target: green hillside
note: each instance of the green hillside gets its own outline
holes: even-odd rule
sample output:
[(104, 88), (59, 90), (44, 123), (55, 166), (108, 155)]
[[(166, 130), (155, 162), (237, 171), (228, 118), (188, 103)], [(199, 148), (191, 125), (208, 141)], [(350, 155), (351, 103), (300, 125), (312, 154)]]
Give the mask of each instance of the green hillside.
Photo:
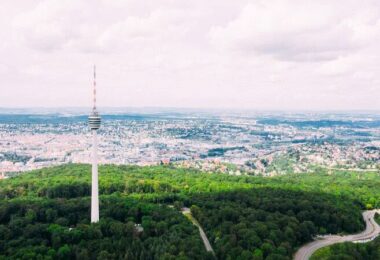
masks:
[[(210, 259), (214, 259), (211, 254), (206, 253), (197, 228), (179, 211), (182, 206), (191, 207), (193, 215), (203, 227), (213, 247), (218, 259), (290, 259), (297, 248), (318, 233), (356, 232), (364, 228), (361, 213), (362, 208), (378, 207), (380, 176), (376, 173), (361, 173), (339, 172), (328, 174), (322, 170), (314, 174), (297, 174), (271, 178), (230, 176), (222, 174), (210, 174), (161, 166), (153, 167), (121, 166), (106, 165), (99, 168), (100, 195), (100, 223), (90, 226), (90, 165), (69, 164), (60, 167), (48, 168), (23, 174), (17, 177), (0, 181), (0, 259)], [(135, 228), (135, 224), (141, 224), (144, 231)]]

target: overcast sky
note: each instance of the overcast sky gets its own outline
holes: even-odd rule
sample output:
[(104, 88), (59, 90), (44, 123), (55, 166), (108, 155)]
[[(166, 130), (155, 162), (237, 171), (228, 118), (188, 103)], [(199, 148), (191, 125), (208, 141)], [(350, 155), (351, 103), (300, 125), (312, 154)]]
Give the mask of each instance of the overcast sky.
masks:
[(24, 107), (91, 106), (92, 65), (96, 63), (98, 70), (98, 106), (131, 107), (169, 107), (322, 110), (380, 109), (380, 0), (356, 0), (288, 0), (143, 0), (0, 0), (0, 107)]

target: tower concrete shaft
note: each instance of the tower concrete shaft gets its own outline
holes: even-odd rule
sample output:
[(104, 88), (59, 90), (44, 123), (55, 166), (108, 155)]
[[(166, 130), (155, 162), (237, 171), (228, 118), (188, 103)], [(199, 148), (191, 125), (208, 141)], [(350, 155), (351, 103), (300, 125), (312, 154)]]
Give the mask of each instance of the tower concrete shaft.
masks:
[(91, 223), (97, 223), (99, 220), (99, 206), (98, 179), (98, 170), (97, 149), (97, 132), (96, 130), (92, 130), (93, 139), (92, 156), (92, 179), (91, 200)]

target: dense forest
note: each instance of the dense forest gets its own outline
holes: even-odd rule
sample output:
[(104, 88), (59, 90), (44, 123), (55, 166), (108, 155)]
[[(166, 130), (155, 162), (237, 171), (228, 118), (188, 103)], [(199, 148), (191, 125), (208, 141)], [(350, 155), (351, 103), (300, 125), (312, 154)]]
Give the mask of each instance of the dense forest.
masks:
[[(271, 178), (203, 173), (191, 170), (177, 169), (166, 166), (147, 167), (106, 165), (99, 168), (100, 196), (100, 223), (90, 225), (90, 165), (69, 164), (62, 166), (32, 171), (10, 179), (0, 181), (0, 259), (210, 259), (290, 259), (297, 248), (317, 234), (330, 233), (353, 233), (365, 228), (360, 214), (363, 208), (378, 207), (380, 176), (376, 173), (327, 172), (320, 170), (313, 174), (295, 174)], [(215, 251), (215, 256), (206, 252), (198, 230), (179, 210), (183, 207), (190, 207), (193, 215), (203, 227)]]

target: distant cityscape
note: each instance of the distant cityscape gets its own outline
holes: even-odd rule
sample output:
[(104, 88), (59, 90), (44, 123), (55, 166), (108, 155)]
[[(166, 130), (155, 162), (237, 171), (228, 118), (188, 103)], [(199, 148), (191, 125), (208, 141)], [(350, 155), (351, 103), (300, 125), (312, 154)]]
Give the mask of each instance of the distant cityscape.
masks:
[[(265, 113), (241, 113), (163, 112), (161, 113), (104, 113), (102, 127), (99, 131), (99, 159), (101, 164), (127, 164), (146, 165), (169, 164), (175, 167), (192, 168), (207, 172), (221, 172), (236, 175), (246, 174), (270, 176), (293, 172), (309, 172), (317, 167), (350, 169), (372, 171), (380, 171), (380, 114), (367, 114), (302, 113), (293, 114)], [(90, 163), (91, 134), (86, 124), (86, 116), (77, 114), (25, 114), (5, 113), (0, 115), (0, 179), (15, 173), (66, 163)]]

